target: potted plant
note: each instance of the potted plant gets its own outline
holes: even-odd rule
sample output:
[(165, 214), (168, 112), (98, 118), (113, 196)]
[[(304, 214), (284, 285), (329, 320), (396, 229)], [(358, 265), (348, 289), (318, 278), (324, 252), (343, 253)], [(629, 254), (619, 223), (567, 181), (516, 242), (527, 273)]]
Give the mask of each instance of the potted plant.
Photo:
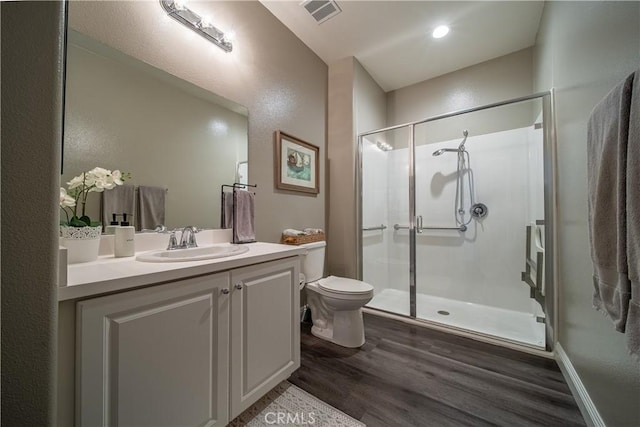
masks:
[(61, 244), (67, 248), (67, 258), (69, 263), (89, 262), (97, 259), (102, 229), (101, 221), (92, 221), (85, 212), (86, 202), (90, 193), (111, 190), (122, 183), (131, 176), (122, 173), (118, 170), (113, 171), (97, 167), (76, 177), (67, 183), (68, 189), (60, 187), (60, 206), (66, 217), (61, 220), (60, 227)]

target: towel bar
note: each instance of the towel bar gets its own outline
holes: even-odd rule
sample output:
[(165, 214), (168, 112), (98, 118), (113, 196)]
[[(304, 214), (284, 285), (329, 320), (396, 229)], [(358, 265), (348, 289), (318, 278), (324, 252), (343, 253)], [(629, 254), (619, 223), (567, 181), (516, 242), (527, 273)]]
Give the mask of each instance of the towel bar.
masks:
[[(420, 231), (425, 230), (456, 230), (461, 232), (465, 232), (467, 230), (467, 226), (462, 225), (458, 227), (420, 227)], [(398, 224), (394, 224), (393, 228), (397, 231), (403, 229), (408, 229), (411, 227), (407, 226)]]
[(250, 243), (255, 242), (255, 239), (250, 241), (239, 241), (236, 235), (237, 233), (236, 215), (235, 198), (235, 194), (238, 189), (245, 189), (248, 187), (256, 188), (258, 184), (244, 184), (235, 182), (231, 185), (227, 185), (225, 184), (221, 185), (221, 228), (225, 228), (225, 214), (224, 197), (225, 193), (224, 189), (228, 188), (232, 189), (233, 196), (232, 203), (232, 243), (237, 244), (246, 243)]
[(382, 230), (388, 229), (386, 228), (388, 227), (382, 224), (378, 226), (368, 227), (363, 227), (362, 230), (365, 231)]

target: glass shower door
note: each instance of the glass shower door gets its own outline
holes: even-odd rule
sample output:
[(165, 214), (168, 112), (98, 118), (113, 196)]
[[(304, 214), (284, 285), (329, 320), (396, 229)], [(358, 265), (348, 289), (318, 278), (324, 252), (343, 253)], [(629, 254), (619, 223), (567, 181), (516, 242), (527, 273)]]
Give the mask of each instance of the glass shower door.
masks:
[(534, 111), (541, 111), (541, 100), (536, 100), (415, 125), (415, 166), (416, 252), (416, 318), (540, 348), (545, 348), (544, 312), (525, 281), (523, 270), (527, 263), (528, 246), (531, 242), (528, 233), (544, 224), (543, 131)]
[(372, 134), (362, 137), (360, 143), (361, 229), (361, 257), (361, 279), (374, 286), (374, 298), (366, 305), (368, 307), (406, 316), (410, 315), (409, 309), (410, 295), (409, 291), (410, 275), (410, 243), (408, 226), (409, 222), (409, 179), (408, 172), (410, 131), (406, 127)]

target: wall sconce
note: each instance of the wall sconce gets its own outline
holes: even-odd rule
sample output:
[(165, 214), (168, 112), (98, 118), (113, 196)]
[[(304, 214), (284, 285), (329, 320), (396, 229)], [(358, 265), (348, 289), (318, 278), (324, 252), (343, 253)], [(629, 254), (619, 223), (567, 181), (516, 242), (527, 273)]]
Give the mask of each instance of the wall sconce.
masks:
[(175, 0), (160, 0), (160, 4), (170, 17), (181, 23), (203, 37), (227, 52), (231, 52), (233, 48), (230, 39), (229, 34), (226, 35), (220, 30), (214, 26), (204, 17), (202, 17), (185, 6), (185, 1)]

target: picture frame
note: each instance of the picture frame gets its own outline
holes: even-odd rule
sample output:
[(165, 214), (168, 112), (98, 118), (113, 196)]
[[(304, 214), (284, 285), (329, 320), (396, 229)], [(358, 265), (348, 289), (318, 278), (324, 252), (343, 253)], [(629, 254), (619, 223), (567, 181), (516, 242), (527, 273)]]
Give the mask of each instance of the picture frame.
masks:
[(318, 194), (320, 189), (319, 164), (319, 147), (302, 140), (294, 136), (278, 130), (275, 134), (275, 178), (276, 188), (280, 189), (307, 193)]

